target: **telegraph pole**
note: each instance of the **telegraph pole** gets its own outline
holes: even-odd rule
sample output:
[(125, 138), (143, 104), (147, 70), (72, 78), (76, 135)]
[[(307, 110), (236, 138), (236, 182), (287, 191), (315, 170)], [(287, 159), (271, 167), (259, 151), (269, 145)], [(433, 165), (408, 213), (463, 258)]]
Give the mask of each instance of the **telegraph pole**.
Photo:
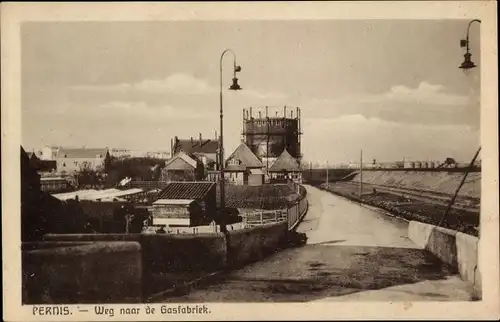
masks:
[(329, 170), (328, 161), (326, 161), (326, 187), (328, 190), (329, 186)]
[(363, 153), (361, 149), (360, 158), (360, 174), (359, 189), (359, 193), (360, 203), (362, 198), (363, 184)]

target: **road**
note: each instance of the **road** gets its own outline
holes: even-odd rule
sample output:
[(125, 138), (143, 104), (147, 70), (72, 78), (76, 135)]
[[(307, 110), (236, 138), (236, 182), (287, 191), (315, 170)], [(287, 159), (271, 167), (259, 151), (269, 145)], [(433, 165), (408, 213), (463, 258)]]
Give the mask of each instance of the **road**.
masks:
[(308, 213), (297, 230), (306, 233), (308, 237), (307, 245), (299, 248), (289, 249), (272, 255), (264, 260), (228, 274), (218, 283), (194, 290), (186, 295), (167, 299), (167, 302), (274, 302), (339, 301), (455, 301), (471, 299), (469, 286), (457, 276), (452, 274), (437, 261), (424, 251), (417, 248), (407, 237), (407, 223), (398, 219), (313, 187), (306, 186), (310, 205)]

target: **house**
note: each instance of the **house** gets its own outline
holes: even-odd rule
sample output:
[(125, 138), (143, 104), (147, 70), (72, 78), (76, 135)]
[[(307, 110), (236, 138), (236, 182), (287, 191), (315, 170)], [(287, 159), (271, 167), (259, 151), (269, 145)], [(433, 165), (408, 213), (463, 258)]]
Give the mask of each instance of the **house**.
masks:
[(244, 142), (241, 142), (234, 152), (227, 158), (224, 170), (224, 178), (226, 182), (238, 185), (260, 185), (264, 182), (263, 164)]
[(169, 225), (195, 226), (208, 224), (212, 221), (216, 214), (217, 201), (216, 200), (216, 184), (212, 182), (171, 182), (159, 193), (158, 198), (153, 204), (153, 223), (159, 221)]
[(56, 158), (57, 168), (57, 172), (62, 173), (70, 173), (75, 171), (79, 171), (86, 168), (95, 171), (104, 171), (110, 160), (110, 154), (107, 148), (60, 148), (57, 153)]
[(302, 182), (302, 171), (299, 163), (296, 159), (291, 156), (289, 152), (285, 149), (269, 169), (268, 171), (271, 181), (285, 181), (289, 179), (295, 182), (300, 183)]
[(160, 177), (160, 181), (201, 181), (204, 177), (204, 169), (203, 164), (196, 156), (188, 154), (182, 151), (180, 151), (165, 163), (165, 167), (161, 171)]
[(217, 167), (218, 161), (217, 159), (219, 146), (219, 142), (217, 139), (213, 140), (209, 139), (203, 139), (201, 132), (198, 139), (192, 137), (189, 139), (180, 139), (176, 136), (172, 139), (171, 146), (171, 155), (174, 155), (182, 151), (184, 153), (196, 156), (202, 162), (204, 166), (207, 170), (215, 170)]
[(58, 152), (60, 149), (60, 147), (56, 146), (46, 146), (42, 149), (40, 159), (45, 160), (56, 160)]

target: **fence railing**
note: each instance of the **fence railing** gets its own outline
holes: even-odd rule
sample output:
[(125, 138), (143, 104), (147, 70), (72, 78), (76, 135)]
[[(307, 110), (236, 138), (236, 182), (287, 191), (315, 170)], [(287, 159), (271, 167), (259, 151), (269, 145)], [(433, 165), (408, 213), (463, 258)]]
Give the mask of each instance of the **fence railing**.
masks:
[(242, 223), (244, 227), (249, 227), (266, 224), (270, 223), (274, 223), (287, 221), (287, 211), (284, 209), (280, 210), (268, 210), (256, 211), (242, 214)]

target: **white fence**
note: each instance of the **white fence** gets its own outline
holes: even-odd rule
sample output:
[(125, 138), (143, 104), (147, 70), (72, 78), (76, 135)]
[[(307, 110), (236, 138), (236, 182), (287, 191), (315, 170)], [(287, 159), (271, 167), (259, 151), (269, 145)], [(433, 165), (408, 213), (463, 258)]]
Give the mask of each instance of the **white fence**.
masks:
[(268, 223), (287, 222), (288, 224), (288, 229), (292, 229), (296, 226), (298, 222), (307, 210), (308, 204), (307, 197), (305, 196), (296, 203), (296, 204), (291, 207), (286, 209), (276, 210), (268, 210), (256, 211), (242, 214), (243, 220), (242, 222), (244, 227), (250, 227), (264, 224)]
[(268, 210), (256, 211), (248, 213), (242, 214), (242, 222), (244, 227), (250, 227), (270, 223), (282, 222), (287, 221), (287, 212), (284, 208), (283, 210)]

